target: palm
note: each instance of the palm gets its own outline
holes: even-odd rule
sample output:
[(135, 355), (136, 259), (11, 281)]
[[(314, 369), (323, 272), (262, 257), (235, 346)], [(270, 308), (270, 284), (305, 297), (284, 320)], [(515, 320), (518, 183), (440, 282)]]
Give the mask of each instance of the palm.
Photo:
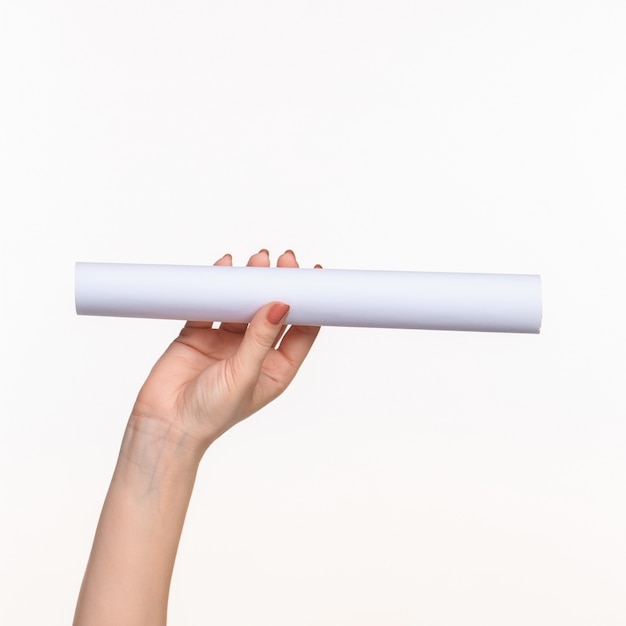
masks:
[[(317, 328), (293, 326), (285, 335), (278, 349), (270, 350), (258, 371), (252, 377), (246, 376), (241, 361), (241, 348), (248, 324), (221, 324), (219, 328), (213, 328), (210, 322), (188, 322), (154, 367), (140, 393), (135, 406), (135, 413), (164, 419), (180, 428), (183, 433), (202, 438), (204, 433), (211, 440), (280, 395), (295, 375), (317, 333)], [(278, 261), (278, 267), (298, 267), (293, 254), (284, 254)], [(249, 264), (258, 266), (269, 265), (267, 253), (259, 253), (250, 259)], [(230, 258), (223, 257), (217, 264), (231, 265)]]

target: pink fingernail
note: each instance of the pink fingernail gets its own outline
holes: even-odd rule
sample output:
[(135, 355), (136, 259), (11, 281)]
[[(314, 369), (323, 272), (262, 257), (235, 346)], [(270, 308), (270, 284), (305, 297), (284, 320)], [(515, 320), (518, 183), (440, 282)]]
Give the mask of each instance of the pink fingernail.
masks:
[(284, 303), (275, 303), (270, 309), (267, 315), (267, 319), (272, 325), (277, 325), (283, 322), (289, 312), (290, 306)]

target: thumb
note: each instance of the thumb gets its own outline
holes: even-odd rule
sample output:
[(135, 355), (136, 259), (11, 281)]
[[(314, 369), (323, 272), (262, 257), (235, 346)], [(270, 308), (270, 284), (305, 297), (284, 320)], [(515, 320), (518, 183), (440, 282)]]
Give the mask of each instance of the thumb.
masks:
[(265, 305), (255, 314), (250, 323), (237, 353), (239, 364), (243, 374), (257, 378), (264, 361), (283, 329), (284, 324), (290, 308), (288, 304), (280, 302), (274, 302)]

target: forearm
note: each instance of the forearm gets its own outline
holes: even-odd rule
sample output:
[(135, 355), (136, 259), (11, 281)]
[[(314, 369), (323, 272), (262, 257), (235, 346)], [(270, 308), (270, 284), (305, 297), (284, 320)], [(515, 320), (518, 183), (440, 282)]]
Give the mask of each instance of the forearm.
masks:
[(122, 445), (119, 458), (103, 508), (76, 609), (74, 626), (111, 626), (158, 626), (166, 623), (168, 593), (177, 549), (201, 454), (190, 443), (162, 424), (131, 418)]

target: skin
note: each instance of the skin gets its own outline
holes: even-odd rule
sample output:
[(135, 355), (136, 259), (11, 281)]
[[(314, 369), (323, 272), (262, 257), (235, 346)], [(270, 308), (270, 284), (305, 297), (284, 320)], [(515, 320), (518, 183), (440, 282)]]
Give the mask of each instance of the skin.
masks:
[[(138, 395), (123, 438), (119, 456), (101, 514), (76, 607), (74, 626), (158, 626), (166, 624), (168, 595), (177, 549), (200, 461), (211, 444), (226, 431), (276, 398), (287, 388), (309, 351), (319, 331), (319, 327), (291, 326), (288, 330), (284, 324), (289, 308), (286, 303), (274, 302), (261, 307), (249, 324), (222, 324), (216, 329), (211, 322), (188, 322), (153, 368)], [(270, 266), (269, 252), (262, 250), (248, 260), (248, 266)], [(288, 250), (277, 259), (277, 267), (298, 267), (294, 253)], [(215, 265), (232, 265), (231, 255), (224, 255)]]

